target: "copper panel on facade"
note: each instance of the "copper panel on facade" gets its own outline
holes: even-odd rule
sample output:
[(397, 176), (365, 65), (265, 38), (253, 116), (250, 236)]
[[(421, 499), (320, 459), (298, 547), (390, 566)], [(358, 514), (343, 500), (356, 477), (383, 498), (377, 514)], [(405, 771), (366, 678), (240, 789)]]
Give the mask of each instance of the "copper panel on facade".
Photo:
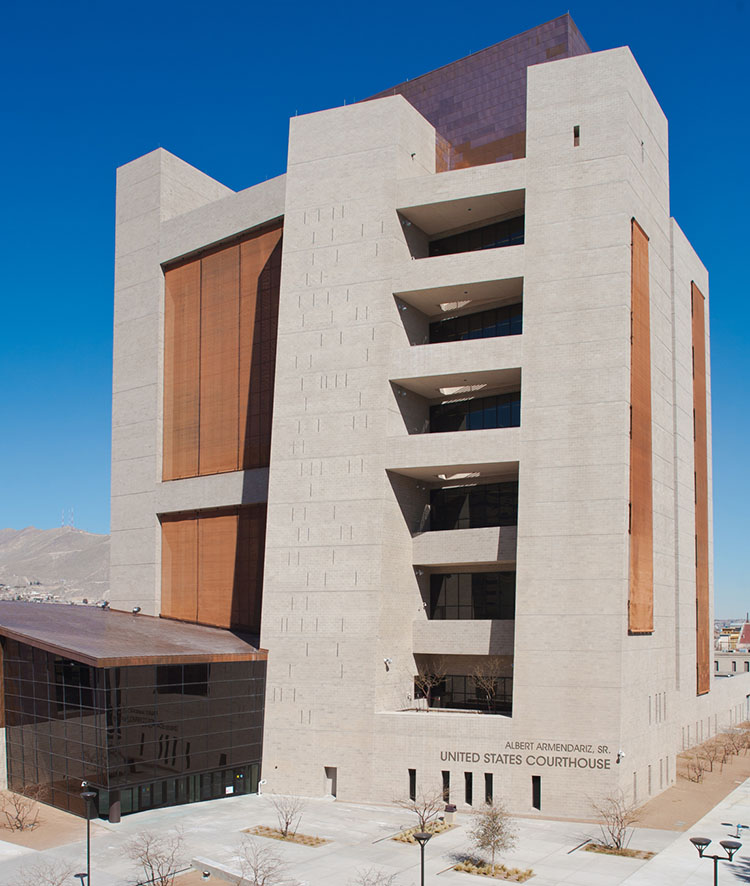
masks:
[(237, 535), (238, 515), (235, 509), (232, 513), (201, 517), (198, 521), (198, 608), (197, 619), (198, 623), (224, 628), (231, 628), (232, 604), (234, 591), (237, 551)]
[(193, 622), (197, 621), (198, 597), (197, 589), (198, 573), (197, 521), (193, 518), (166, 518), (162, 521), (161, 588), (161, 613), (166, 617)]
[(203, 475), (238, 470), (238, 425), (239, 331), (238, 327), (239, 305), (239, 245), (215, 253), (202, 259), (201, 308), (199, 473)]
[(649, 239), (634, 219), (632, 225), (631, 326), (631, 432), (630, 455), (630, 554), (628, 622), (629, 632), (635, 634), (649, 633), (653, 631), (653, 517), (651, 376), (649, 281)]
[(266, 466), (270, 458), (271, 421), (280, 282), (282, 226), (278, 225), (247, 237), (242, 241), (166, 271), (166, 284), (164, 474), (164, 480)]
[(164, 406), (163, 443), (163, 480), (196, 476), (198, 472), (200, 322), (200, 261), (195, 261), (165, 272)]
[(691, 288), (692, 321), (694, 437), (695, 507), (696, 606), (696, 634), (697, 694), (706, 694), (710, 689), (711, 634), (709, 590), (709, 562), (708, 467), (705, 317), (705, 297), (693, 282)]
[(244, 241), (240, 247), (240, 314), (239, 318), (240, 338), (239, 381), (239, 461), (242, 468), (247, 469), (268, 465), (270, 458), (271, 414), (276, 347), (281, 258), (282, 227), (277, 227)]

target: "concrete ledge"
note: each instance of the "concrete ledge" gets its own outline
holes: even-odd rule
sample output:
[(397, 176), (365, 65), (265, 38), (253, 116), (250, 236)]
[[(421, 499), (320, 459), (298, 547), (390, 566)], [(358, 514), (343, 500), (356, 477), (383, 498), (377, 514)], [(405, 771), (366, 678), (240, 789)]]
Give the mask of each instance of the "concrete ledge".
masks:
[(217, 879), (222, 881), (236, 884), (240, 882), (242, 878), (241, 873), (230, 867), (208, 859), (204, 857), (196, 857), (191, 860), (191, 864), (194, 870), (198, 872), (206, 871), (211, 875), (211, 879)]
[(259, 468), (253, 470), (233, 472), (164, 482), (157, 485), (156, 492), (155, 511), (159, 514), (256, 503), (267, 501), (268, 491), (268, 468)]
[(404, 264), (400, 270), (396, 272), (394, 282), (394, 294), (408, 293), (414, 291), (463, 284), (469, 284), (502, 279), (523, 277), (525, 272), (525, 245), (515, 245), (471, 252), (414, 259)]
[[(412, 383), (418, 379), (447, 379), (446, 384), (453, 378), (453, 385), (460, 386), (465, 378), (470, 385), (480, 382), (503, 384), (503, 378), (499, 376), (504, 370), (522, 367), (522, 334), (477, 340), (431, 344), (404, 348), (395, 354), (390, 368), (391, 380), (420, 394), (419, 384)], [(428, 392), (427, 396), (436, 396), (432, 392)], [(446, 367), (450, 367), (450, 372), (446, 373)], [(475, 396), (482, 396), (481, 392), (477, 392)]]
[(413, 538), (413, 564), (421, 565), (459, 566), (489, 564), (500, 562), (511, 562), (516, 560), (517, 526), (510, 526), (425, 532)]
[(492, 469), (493, 473), (498, 473), (506, 466), (509, 472), (519, 462), (520, 442), (520, 427), (459, 432), (394, 436), (387, 438), (386, 469), (434, 481), (438, 474), (454, 474), (460, 472)]
[(422, 618), (413, 622), (413, 653), (441, 655), (513, 655), (514, 647), (514, 630), (515, 622), (511, 620), (429, 620)]
[(167, 262), (276, 219), (284, 216), (285, 176), (282, 175), (198, 208), (162, 225), (160, 233), (159, 263)]

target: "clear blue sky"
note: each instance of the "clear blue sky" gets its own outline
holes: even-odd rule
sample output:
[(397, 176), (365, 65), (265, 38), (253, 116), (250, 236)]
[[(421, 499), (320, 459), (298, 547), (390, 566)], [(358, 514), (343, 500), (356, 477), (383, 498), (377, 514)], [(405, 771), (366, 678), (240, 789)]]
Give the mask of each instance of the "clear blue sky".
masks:
[[(108, 532), (114, 191), (116, 167), (161, 145), (236, 190), (284, 171), (288, 118), (373, 94), (564, 13), (567, 7), (550, 2), (457, 4), (438, 0), (428, 5), (399, 2), (361, 3), (141, 2), (8, 2), (4, 10), (4, 35), (0, 37), (2, 201), (0, 218), (3, 259), (0, 364), (2, 419), (0, 438), (0, 527), (56, 526), (63, 508), (75, 508), (75, 525), (91, 531)], [(569, 10), (594, 51), (629, 44), (670, 121), (672, 211), (711, 272), (715, 528), (715, 580), (718, 617), (750, 610), (747, 575), (749, 531), (748, 406), (750, 303), (747, 281), (748, 118), (747, 1), (607, 4), (584, 0)]]

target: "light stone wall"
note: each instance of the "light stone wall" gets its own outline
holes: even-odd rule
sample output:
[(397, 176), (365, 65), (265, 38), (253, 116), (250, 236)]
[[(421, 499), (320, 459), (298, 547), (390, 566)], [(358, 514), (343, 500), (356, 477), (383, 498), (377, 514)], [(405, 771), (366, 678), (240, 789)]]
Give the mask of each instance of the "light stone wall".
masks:
[[(531, 774), (541, 774), (544, 813), (585, 815), (589, 797), (621, 789), (644, 796), (658, 792), (672, 782), (683, 729), (691, 721), (693, 738), (740, 715), (735, 693), (722, 688), (710, 699), (695, 698), (694, 577), (688, 574), (692, 524), (692, 438), (684, 421), (692, 405), (692, 382), (683, 360), (689, 346), (689, 285), (677, 294), (674, 278), (691, 274), (706, 292), (705, 272), (674, 270), (674, 227), (669, 215), (667, 122), (629, 51), (623, 48), (529, 69), (527, 155), (523, 161), (435, 175), (430, 167), (394, 185), (395, 170), (357, 139), (338, 140), (339, 131), (358, 132), (380, 151), (403, 131), (392, 99), (296, 119), (291, 135), (285, 249), (298, 229), (301, 255), (284, 252), (279, 384), (289, 395), (275, 418), (270, 493), (273, 528), (269, 533), (267, 563), (279, 578), (265, 581), (263, 644), (271, 651), (264, 774), (274, 791), (322, 792), (325, 766), (337, 766), (339, 797), (386, 800), (406, 791), (408, 768), (417, 768), (420, 786), (439, 786), (441, 770), (448, 769), (460, 801), (464, 771), (474, 771), (474, 797), (481, 796), (484, 771), (494, 772), (496, 793), (506, 793), (514, 810), (531, 813)], [(517, 463), (520, 477), (513, 718), (397, 710), (410, 705), (412, 653), (497, 651), (483, 625), (454, 632), (427, 622), (415, 594), (414, 564), (488, 563), (482, 533), (458, 532), (445, 539), (407, 533), (425, 500), (416, 483), (459, 470), (506, 471)], [(631, 220), (634, 216), (649, 234), (652, 355), (655, 632), (634, 638), (627, 634), (629, 461)], [(521, 428), (428, 436), (415, 433), (424, 416), (413, 396), (426, 380), (517, 367), (523, 376)], [(431, 259), (403, 256), (413, 237), (396, 235), (397, 213), (428, 230), (454, 224), (471, 199), (492, 200), (492, 184), (509, 191), (525, 187), (526, 237), (524, 246)], [(524, 332), (520, 339), (418, 347), (426, 328), (425, 306), (466, 287), (487, 297), (492, 281), (524, 277)], [(540, 766), (525, 744), (537, 742), (590, 746), (584, 757), (600, 768)], [(393, 236), (387, 264), (380, 247), (341, 248), (342, 222), (356, 212), (362, 240), (368, 231)], [(373, 325), (365, 359), (378, 365), (362, 371), (362, 353), (346, 352), (364, 317)], [(382, 483), (382, 468), (403, 478), (391, 488), (398, 510)], [(521, 764), (489, 762), (501, 751), (521, 754)], [(394, 348), (388, 355), (380, 325), (388, 319)], [(465, 761), (449, 758), (460, 750), (479, 756)], [(580, 125), (580, 146), (573, 146), (573, 125)], [(369, 174), (354, 182), (366, 156)], [(357, 397), (346, 393), (355, 377)]]
[(283, 176), (237, 194), (161, 148), (118, 169), (116, 222), (112, 452), (110, 603), (115, 610), (140, 606), (147, 614), (160, 614), (160, 534), (158, 513), (266, 501), (268, 469), (265, 469), (161, 483), (162, 459), (164, 293), (163, 263), (280, 217), (283, 213), (284, 183)]
[[(485, 772), (517, 813), (532, 813), (531, 777), (542, 776), (542, 815), (588, 815), (590, 798), (620, 789), (641, 801), (673, 783), (678, 752), (748, 717), (750, 674), (714, 681), (709, 695), (696, 698), (695, 599), (690, 281), (708, 295), (708, 275), (669, 213), (667, 122), (628, 48), (530, 67), (526, 159), (435, 174), (435, 131), (401, 95), (292, 119), (287, 176), (234, 194), (161, 150), (129, 165), (120, 172), (113, 435), (113, 605), (156, 611), (159, 592), (158, 512), (269, 499), (261, 644), (269, 650), (263, 773), (269, 791), (318, 796), (328, 791), (325, 767), (335, 767), (341, 799), (388, 801), (407, 792), (409, 768), (417, 770), (418, 790), (438, 789), (447, 770), (454, 802), (462, 803), (464, 772), (473, 772), (475, 804), (483, 798)], [(160, 483), (163, 275), (159, 264), (284, 215), (284, 237), (271, 461), (270, 470)], [(649, 235), (652, 376), (655, 630), (648, 636), (628, 636), (631, 218)], [(514, 676), (513, 717), (412, 710), (415, 655), (447, 654), (455, 673), (468, 673), (488, 655), (497, 655)], [(459, 472), (478, 472), (482, 481), (519, 476), (519, 521), (516, 529), (422, 533), (430, 487)], [(515, 622), (429, 622), (424, 607), (430, 570), (507, 567), (518, 559)], [(508, 385), (521, 374), (522, 427), (451, 434), (421, 434), (435, 388), (465, 379)], [(523, 291), (524, 333), (516, 338), (424, 345), (428, 321), (442, 302), (514, 299)], [(525, 245), (426, 259), (426, 232), (465, 227), (470, 206), (480, 219), (525, 205)]]

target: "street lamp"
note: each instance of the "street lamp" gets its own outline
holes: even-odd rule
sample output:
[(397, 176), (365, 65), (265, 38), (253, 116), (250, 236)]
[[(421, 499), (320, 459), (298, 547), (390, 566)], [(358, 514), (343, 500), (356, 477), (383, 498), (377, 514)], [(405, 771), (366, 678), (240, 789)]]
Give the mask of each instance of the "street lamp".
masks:
[(433, 834), (426, 832), (417, 832), (413, 834), (416, 841), (419, 843), (421, 852), (421, 886), (424, 886), (425, 880), (425, 862), (424, 857), (425, 845), (431, 838)]
[[(91, 803), (97, 796), (96, 792), (88, 789), (84, 789), (79, 796), (85, 801), (86, 817), (87, 857), (86, 886), (90, 886), (90, 833)], [(83, 882), (81, 881), (82, 886)]]
[(85, 886), (84, 881), (88, 875), (84, 872), (74, 873), (73, 877), (80, 880), (80, 886)]
[(712, 859), (714, 864), (714, 886), (718, 886), (718, 861), (723, 860), (731, 862), (737, 851), (741, 848), (742, 844), (736, 841), (728, 840), (719, 841), (727, 856), (711, 855), (704, 854), (711, 842), (710, 838), (703, 837), (694, 837), (689, 839), (696, 848), (699, 854), (699, 857)]

